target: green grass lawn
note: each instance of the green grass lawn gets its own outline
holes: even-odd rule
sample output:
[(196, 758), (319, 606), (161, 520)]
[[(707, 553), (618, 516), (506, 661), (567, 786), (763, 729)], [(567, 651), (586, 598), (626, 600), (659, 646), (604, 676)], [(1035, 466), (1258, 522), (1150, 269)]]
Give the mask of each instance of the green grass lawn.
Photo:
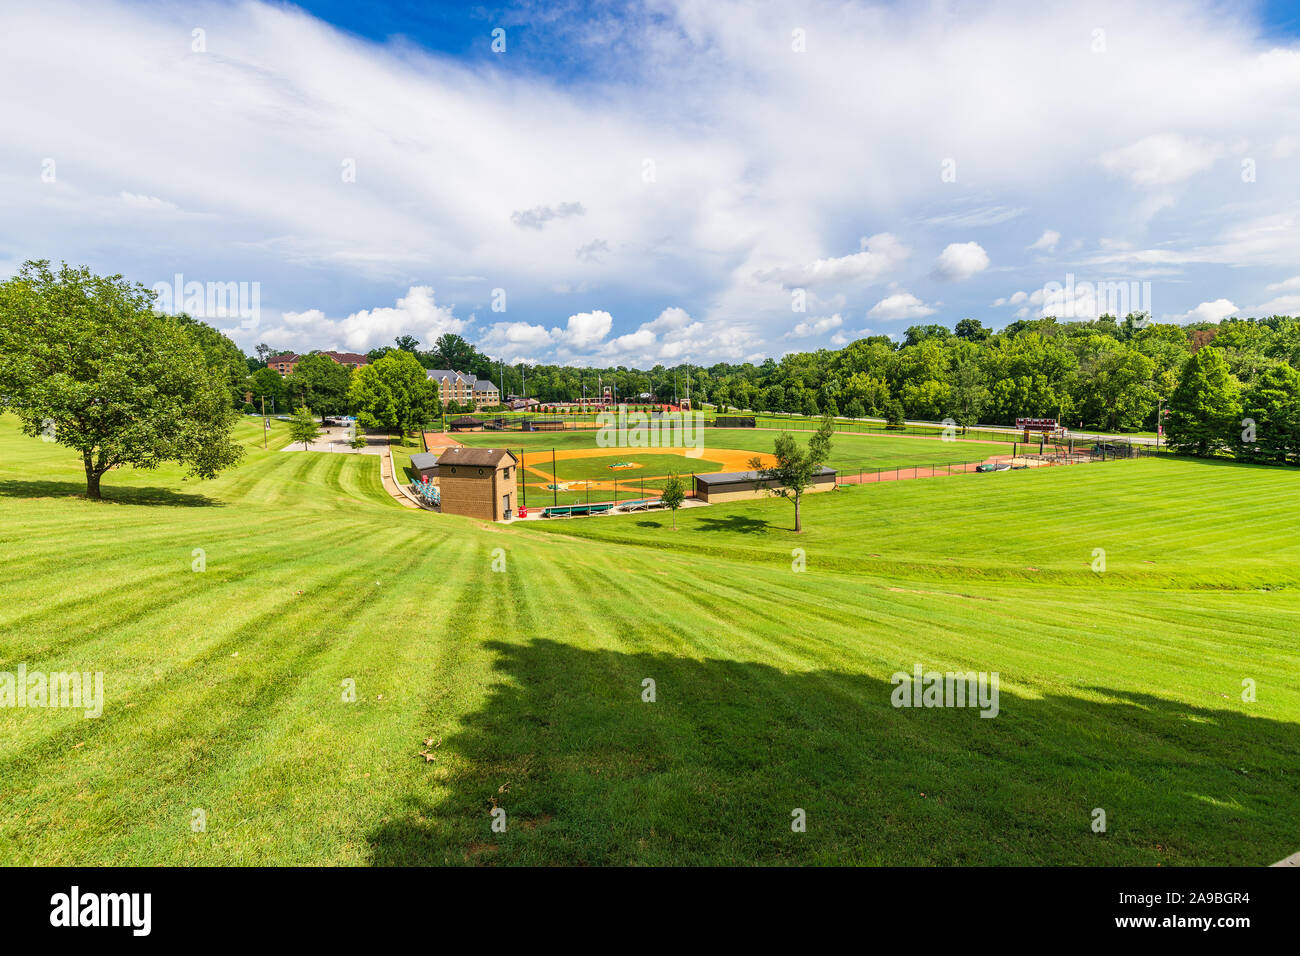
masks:
[[(676, 534), (662, 513), (503, 526), (400, 508), (383, 493), (375, 456), (262, 452), (257, 428), (240, 426), (248, 459), (215, 482), (182, 481), (177, 469), (108, 474), (102, 504), (80, 499), (80, 463), (68, 449), (21, 436), (5, 417), (0, 438), (0, 671), (103, 671), (104, 715), (94, 720), (68, 709), (0, 709), (0, 860), (17, 864), (522, 864), (527, 863), (1266, 864), (1300, 849), (1300, 546), (1293, 532), (1298, 473), (1239, 465), (1150, 460), (862, 486), (809, 498), (803, 535), (793, 535), (787, 502), (763, 501), (681, 511)], [(970, 709), (894, 709), (890, 674), (924, 667), (999, 672), (1000, 716), (988, 721)], [(931, 454), (945, 444), (914, 441), (879, 454)], [(507, 832), (491, 832), (493, 806), (507, 810)], [(790, 831), (794, 808), (807, 811), (807, 833)], [(1089, 829), (1096, 807), (1107, 810), (1107, 833)], [(1107, 571), (1091, 572), (1094, 548), (1106, 549)], [(207, 832), (191, 831), (193, 810), (206, 811)], [(1242, 679), (1256, 681), (1257, 701), (1242, 701)], [(807, 572), (792, 571), (792, 550), (805, 550)], [(645, 679), (655, 681), (657, 701), (642, 702)]]

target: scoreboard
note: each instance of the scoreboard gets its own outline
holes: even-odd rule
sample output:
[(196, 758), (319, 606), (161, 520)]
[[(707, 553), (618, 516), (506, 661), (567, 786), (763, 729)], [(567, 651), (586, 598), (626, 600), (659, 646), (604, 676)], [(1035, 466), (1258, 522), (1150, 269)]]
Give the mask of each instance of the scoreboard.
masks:
[(1059, 426), (1056, 419), (1044, 418), (1020, 418), (1016, 420), (1016, 428), (1028, 432), (1032, 431), (1045, 432), (1050, 432), (1058, 430)]

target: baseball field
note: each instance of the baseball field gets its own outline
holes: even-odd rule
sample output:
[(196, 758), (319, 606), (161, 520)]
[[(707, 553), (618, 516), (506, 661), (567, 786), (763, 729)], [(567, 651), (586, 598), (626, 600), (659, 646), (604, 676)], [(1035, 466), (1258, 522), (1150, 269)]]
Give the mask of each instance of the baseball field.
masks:
[[(689, 488), (692, 474), (745, 471), (755, 455), (768, 465), (775, 431), (747, 429), (705, 429), (700, 448), (599, 447), (596, 429), (535, 433), (507, 432), (465, 432), (448, 437), (463, 444), (478, 447), (508, 447), (524, 462), (518, 477), (519, 500), (539, 506), (574, 504), (589, 500), (610, 501), (653, 496), (671, 473), (685, 477)], [(1009, 452), (1005, 443), (978, 441), (943, 441), (938, 437), (856, 435), (836, 434), (829, 466), (846, 473), (915, 466), (944, 465), (980, 461)]]
[[(683, 510), (674, 533), (665, 514), (500, 525), (400, 508), (382, 490), (377, 457), (275, 450), (288, 439), (278, 423), (267, 452), (256, 424), (240, 424), (246, 460), (211, 482), (186, 481), (176, 469), (110, 472), (103, 502), (85, 501), (79, 460), (67, 448), (20, 435), (12, 417), (0, 420), (0, 673), (101, 673), (102, 714), (64, 706), (0, 706), (0, 861), (47, 864), (791, 864), (795, 863), (1265, 865), (1300, 850), (1300, 540), (1293, 531), (1298, 477), (1291, 470), (1190, 460), (1145, 460), (856, 486), (809, 497), (798, 536), (788, 502), (765, 500)], [(1000, 675), (997, 718), (962, 707), (896, 708), (893, 675), (917, 668)], [(836, 436), (837, 466), (979, 459), (987, 450), (922, 439)], [(703, 460), (727, 467), (722, 451), (769, 452), (772, 434), (709, 433)], [(558, 458), (570, 435), (532, 438), (565, 469), (631, 459)], [(665, 472), (654, 451), (640, 471)]]

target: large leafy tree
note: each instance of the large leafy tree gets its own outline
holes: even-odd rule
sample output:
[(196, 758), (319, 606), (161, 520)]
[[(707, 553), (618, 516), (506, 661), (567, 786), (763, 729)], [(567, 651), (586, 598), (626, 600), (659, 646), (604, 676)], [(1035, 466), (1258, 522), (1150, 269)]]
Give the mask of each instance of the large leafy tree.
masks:
[(264, 399), (269, 411), (277, 411), (284, 406), (288, 391), (284, 378), (277, 372), (265, 366), (253, 372), (248, 378), (247, 389), (252, 395), (252, 400), (256, 409), (260, 411)]
[(351, 369), (336, 362), (325, 354), (310, 354), (302, 358), (297, 364), (292, 375), (285, 380), (291, 399), (297, 401), (322, 418), (327, 415), (344, 413), (347, 409), (350, 381), (352, 374)]
[(1253, 427), (1242, 429), (1246, 434), (1253, 432), (1254, 441), (1243, 440), (1239, 453), (1243, 458), (1279, 462), (1300, 460), (1300, 372), (1289, 366), (1283, 365), (1268, 369), (1247, 388), (1243, 396), (1243, 421), (1253, 422)]
[(230, 339), (205, 323), (181, 313), (176, 318), (188, 331), (203, 351), (208, 364), (223, 375), (229, 392), (232, 406), (239, 407), (243, 405), (249, 371), (247, 360), (241, 349)]
[(207, 335), (196, 332), (196, 324), (154, 312), (154, 293), (117, 275), (104, 277), (64, 264), (55, 272), (47, 261), (28, 261), (14, 278), (0, 284), (0, 402), (19, 417), (25, 434), (41, 434), (81, 453), (89, 498), (101, 499), (101, 477), (113, 467), (153, 468), (165, 461), (181, 462), (195, 477), (210, 478), (239, 459), (243, 449), (229, 438), (237, 415), (232, 407), (228, 367), (211, 364), (204, 346)]
[(827, 415), (804, 448), (790, 433), (782, 432), (775, 438), (773, 456), (776, 460), (775, 465), (765, 465), (760, 457), (753, 457), (748, 464), (757, 472), (758, 486), (772, 495), (789, 499), (793, 503), (795, 512), (795, 533), (801, 532), (801, 504), (803, 495), (812, 482), (814, 476), (830, 455), (834, 421)]
[(465, 372), (472, 372), (478, 356), (477, 350), (461, 336), (453, 333), (445, 333), (436, 339), (432, 352), (435, 358), (440, 363), (437, 367)]
[(1207, 455), (1236, 444), (1241, 430), (1242, 409), (1239, 384), (1231, 374), (1222, 351), (1212, 346), (1203, 346), (1185, 364), (1178, 383), (1169, 401), (1168, 442), (1171, 447), (1200, 455)]
[(435, 390), (419, 361), (409, 352), (395, 350), (372, 364), (360, 368), (354, 375), (349, 392), (349, 399), (361, 426), (405, 433), (430, 421), (437, 413), (437, 402)]

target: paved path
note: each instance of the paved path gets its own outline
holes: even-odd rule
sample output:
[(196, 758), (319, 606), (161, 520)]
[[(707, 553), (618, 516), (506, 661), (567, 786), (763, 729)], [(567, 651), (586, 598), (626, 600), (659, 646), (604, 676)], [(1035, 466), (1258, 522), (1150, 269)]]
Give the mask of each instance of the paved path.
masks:
[(384, 444), (380, 446), (381, 462), (381, 477), (385, 490), (399, 503), (405, 507), (417, 510), (424, 510), (416, 501), (402, 490), (394, 476), (394, 463), (390, 447), (387, 443), (387, 436), (384, 436)]
[(382, 455), (387, 444), (387, 436), (366, 435), (367, 444), (359, 449), (353, 449), (350, 444), (352, 436), (351, 429), (342, 427), (330, 427), (322, 429), (322, 434), (305, 448), (301, 442), (292, 443), (280, 450), (288, 452), (295, 451), (300, 452), (305, 450), (310, 451), (337, 453)]

